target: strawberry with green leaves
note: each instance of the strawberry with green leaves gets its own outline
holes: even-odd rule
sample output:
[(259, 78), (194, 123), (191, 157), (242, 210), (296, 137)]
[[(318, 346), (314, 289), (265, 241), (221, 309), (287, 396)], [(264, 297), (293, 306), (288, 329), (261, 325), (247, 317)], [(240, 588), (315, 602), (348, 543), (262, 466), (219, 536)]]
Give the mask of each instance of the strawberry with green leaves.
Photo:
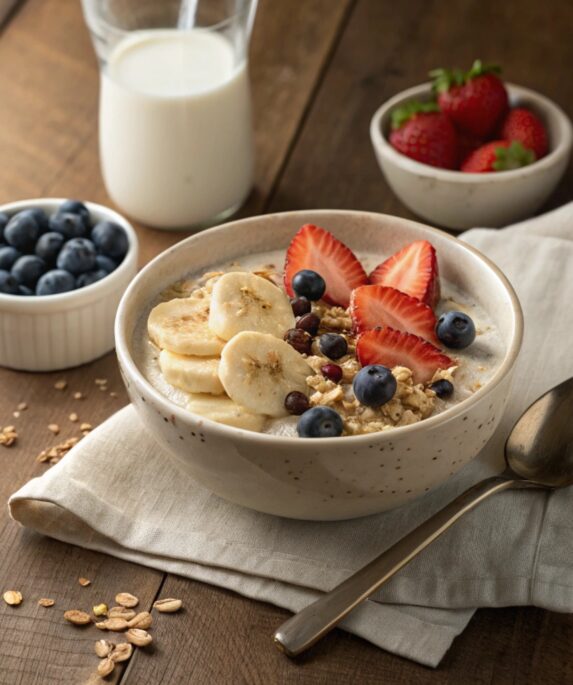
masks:
[(390, 143), (397, 151), (419, 162), (433, 166), (448, 169), (456, 168), (459, 155), (457, 133), (452, 123), (440, 110), (436, 102), (424, 102), (412, 101), (398, 108), (392, 112), (392, 130), (389, 137)]
[(496, 172), (514, 169), (529, 165), (535, 161), (535, 155), (533, 151), (523, 146), (523, 144), (517, 141), (498, 140), (487, 143), (471, 153), (461, 166), (461, 172), (472, 173)]
[(484, 65), (477, 59), (469, 71), (437, 69), (430, 72), (430, 76), (434, 79), (433, 86), (438, 98), (438, 103), (443, 113), (449, 117), (460, 131), (485, 140), (493, 133), (508, 109), (508, 96), (504, 85), (498, 77), (501, 69), (494, 65)]
[(501, 138), (510, 141), (518, 141), (535, 153), (536, 159), (539, 159), (547, 153), (548, 147), (548, 138), (546, 130), (541, 120), (532, 112), (526, 108), (519, 107), (510, 110), (503, 122), (501, 129)]

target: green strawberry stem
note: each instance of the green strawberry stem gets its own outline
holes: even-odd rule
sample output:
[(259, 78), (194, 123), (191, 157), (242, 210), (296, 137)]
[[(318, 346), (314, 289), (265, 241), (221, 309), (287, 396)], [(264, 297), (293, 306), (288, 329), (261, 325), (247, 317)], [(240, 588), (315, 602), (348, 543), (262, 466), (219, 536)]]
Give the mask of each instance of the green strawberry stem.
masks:
[(391, 116), (392, 128), (397, 129), (402, 126), (416, 114), (425, 113), (440, 112), (440, 109), (436, 102), (432, 101), (427, 102), (415, 101), (410, 101), (393, 110)]
[(459, 69), (446, 69), (440, 68), (430, 71), (429, 75), (433, 80), (432, 89), (437, 93), (446, 92), (453, 86), (462, 86), (470, 80), (482, 75), (490, 73), (498, 75), (501, 74), (501, 66), (493, 64), (484, 64), (479, 59), (474, 61), (473, 65), (469, 71), (465, 72)]
[(508, 147), (504, 147), (500, 146), (495, 149), (495, 155), (496, 159), (491, 166), (496, 171), (510, 170), (526, 166), (534, 162), (536, 158), (533, 151), (524, 147), (522, 143), (514, 140)]

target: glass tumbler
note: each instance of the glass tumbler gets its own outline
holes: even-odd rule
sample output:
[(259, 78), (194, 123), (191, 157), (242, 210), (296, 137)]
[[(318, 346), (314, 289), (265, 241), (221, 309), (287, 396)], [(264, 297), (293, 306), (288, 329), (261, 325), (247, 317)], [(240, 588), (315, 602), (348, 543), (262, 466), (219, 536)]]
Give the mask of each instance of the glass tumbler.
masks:
[(102, 174), (109, 194), (116, 204), (134, 219), (151, 226), (164, 229), (201, 228), (221, 221), (235, 212), (247, 197), (253, 182), (253, 143), (250, 90), (247, 69), (248, 44), (256, 7), (256, 0), (82, 0), (84, 13), (99, 61), (101, 78), (99, 121), (99, 139)]

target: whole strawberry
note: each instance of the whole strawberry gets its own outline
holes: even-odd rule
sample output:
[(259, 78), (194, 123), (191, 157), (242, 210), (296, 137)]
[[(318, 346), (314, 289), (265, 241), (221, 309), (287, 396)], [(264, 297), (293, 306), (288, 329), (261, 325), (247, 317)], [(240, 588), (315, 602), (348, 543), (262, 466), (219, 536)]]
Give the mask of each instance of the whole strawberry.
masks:
[(453, 70), (439, 69), (431, 71), (430, 75), (434, 80), (433, 87), (438, 96), (438, 103), (443, 113), (450, 117), (459, 130), (476, 137), (485, 139), (493, 133), (508, 109), (508, 96), (504, 85), (497, 75), (500, 71), (499, 67), (492, 65), (484, 65), (477, 59), (470, 70), (465, 73), (458, 69)]
[(501, 131), (501, 138), (510, 141), (518, 141), (522, 143), (524, 147), (533, 150), (537, 159), (541, 158), (547, 153), (548, 147), (547, 133), (543, 124), (537, 116), (526, 108), (515, 108), (510, 110), (502, 124)]
[(531, 164), (535, 161), (535, 155), (532, 150), (526, 148), (518, 141), (496, 140), (485, 144), (469, 155), (462, 165), (461, 172), (474, 173), (495, 172), (514, 169)]
[(401, 153), (419, 162), (441, 168), (454, 169), (459, 156), (457, 134), (452, 123), (439, 109), (438, 105), (433, 102), (420, 102), (414, 101), (406, 104), (392, 112), (392, 131), (389, 138), (391, 145)]

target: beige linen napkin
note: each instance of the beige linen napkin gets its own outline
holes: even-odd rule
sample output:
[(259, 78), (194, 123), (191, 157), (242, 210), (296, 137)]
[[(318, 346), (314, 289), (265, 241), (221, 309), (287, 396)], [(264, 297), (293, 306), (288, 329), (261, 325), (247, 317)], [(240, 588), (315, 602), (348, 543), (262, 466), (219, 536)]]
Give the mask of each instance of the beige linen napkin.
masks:
[[(573, 309), (573, 203), (554, 212), (502, 231), (475, 229), (462, 236), (498, 263), (516, 287), (526, 314), (526, 334), (508, 410), (498, 431), (477, 459), (444, 485), (409, 505), (392, 512), (351, 521), (321, 523), (288, 520), (254, 512), (225, 502), (182, 475), (146, 432), (132, 407), (125, 407), (87, 437), (60, 462), (41, 477), (32, 480), (10, 498), (10, 511), (15, 520), (52, 537), (170, 572), (212, 583), (296, 611), (349, 575), (475, 481), (500, 469), (504, 439), (519, 414), (541, 393), (573, 374), (573, 356), (570, 351)], [(403, 570), (374, 597), (356, 608), (342, 627), (390, 651), (431, 666), (437, 666), (454, 639), (466, 626), (476, 607), (531, 604), (558, 611), (573, 611), (573, 488), (549, 494), (542, 492), (505, 492), (489, 500), (467, 516)]]

